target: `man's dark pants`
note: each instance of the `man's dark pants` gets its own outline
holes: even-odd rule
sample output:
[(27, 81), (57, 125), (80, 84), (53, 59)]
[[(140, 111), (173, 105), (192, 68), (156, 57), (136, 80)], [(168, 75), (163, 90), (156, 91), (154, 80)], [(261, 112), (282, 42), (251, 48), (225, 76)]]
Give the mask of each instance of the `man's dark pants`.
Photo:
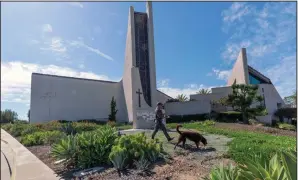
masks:
[(170, 136), (168, 134), (165, 126), (162, 122), (161, 120), (156, 120), (154, 130), (152, 135), (152, 139), (154, 139), (155, 136), (159, 129), (161, 129), (168, 140), (170, 140)]

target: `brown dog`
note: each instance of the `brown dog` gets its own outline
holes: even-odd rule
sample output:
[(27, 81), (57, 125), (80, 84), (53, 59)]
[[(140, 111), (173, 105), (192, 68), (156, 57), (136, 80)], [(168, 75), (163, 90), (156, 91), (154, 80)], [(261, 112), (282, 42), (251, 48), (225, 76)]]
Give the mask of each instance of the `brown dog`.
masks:
[(179, 142), (175, 145), (174, 149), (176, 149), (176, 147), (179, 143), (183, 142), (183, 148), (185, 148), (185, 145), (186, 139), (193, 141), (196, 145), (198, 149), (199, 147), (199, 145), (201, 141), (204, 145), (205, 147), (207, 144), (207, 140), (200, 134), (196, 132), (186, 131), (180, 131), (179, 128), (183, 126), (182, 125), (178, 125), (176, 126), (176, 130), (180, 135), (178, 141)]

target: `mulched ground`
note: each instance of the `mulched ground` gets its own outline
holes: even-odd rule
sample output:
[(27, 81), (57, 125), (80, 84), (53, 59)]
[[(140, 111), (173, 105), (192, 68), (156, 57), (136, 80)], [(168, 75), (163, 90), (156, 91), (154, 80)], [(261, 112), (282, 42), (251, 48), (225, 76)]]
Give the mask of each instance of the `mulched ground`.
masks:
[(215, 127), (220, 128), (235, 130), (243, 130), (252, 132), (259, 132), (273, 135), (286, 136), (296, 137), (298, 132), (294, 131), (285, 130), (274, 128), (258, 125), (250, 125), (234, 123), (217, 123), (216, 122)]

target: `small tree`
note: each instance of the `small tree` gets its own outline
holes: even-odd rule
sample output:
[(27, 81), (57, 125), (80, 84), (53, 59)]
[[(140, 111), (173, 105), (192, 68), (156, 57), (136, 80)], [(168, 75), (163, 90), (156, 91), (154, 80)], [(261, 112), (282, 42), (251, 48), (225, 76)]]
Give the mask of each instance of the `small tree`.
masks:
[[(241, 112), (243, 118), (243, 122), (247, 124), (249, 123), (248, 118), (249, 116), (262, 115), (266, 113), (266, 111), (263, 105), (261, 105), (263, 100), (262, 96), (257, 95), (258, 86), (253, 85), (235, 84), (235, 82), (232, 86), (233, 92), (232, 90), (232, 94), (228, 95), (227, 103), (231, 105), (234, 109)], [(252, 103), (257, 103), (257, 102), (261, 103), (255, 108), (251, 108)]]
[(18, 114), (16, 112), (9, 109), (5, 109), (7, 110), (1, 111), (1, 123), (9, 123), (7, 122), (11, 123), (14, 123), (14, 121), (18, 120)]
[(182, 94), (179, 94), (176, 98), (177, 99), (181, 102), (184, 102), (188, 100), (189, 99), (185, 96), (187, 95)]
[(297, 103), (297, 91), (296, 91), (292, 94), (294, 95), (289, 96), (284, 98), (284, 100), (286, 104), (291, 104), (289, 105), (295, 106)]
[(29, 123), (30, 121), (30, 109), (29, 108), (27, 115)]
[(109, 121), (116, 121), (116, 115), (118, 111), (116, 108), (116, 102), (114, 98), (114, 97), (113, 95), (110, 105), (111, 113), (109, 115)]
[(207, 94), (211, 93), (209, 89), (201, 89), (195, 94)]

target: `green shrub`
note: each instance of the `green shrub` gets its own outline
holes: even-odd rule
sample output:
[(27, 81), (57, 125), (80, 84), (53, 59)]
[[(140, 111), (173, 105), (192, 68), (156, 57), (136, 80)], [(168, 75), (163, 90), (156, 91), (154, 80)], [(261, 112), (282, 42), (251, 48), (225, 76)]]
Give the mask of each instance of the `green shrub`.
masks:
[(214, 126), (215, 125), (215, 121), (211, 120), (205, 120), (207, 121), (199, 122), (198, 122), (200, 125), (205, 126)]
[(12, 123), (17, 124), (29, 124), (29, 122), (25, 120), (16, 120)]
[(73, 122), (73, 126), (75, 131), (78, 133), (80, 133), (88, 131), (92, 131), (97, 129), (101, 126), (96, 125), (98, 124), (92, 123), (88, 123), (90, 122), (85, 123), (83, 122), (79, 123), (77, 122)]
[(24, 128), (21, 132), (21, 136), (26, 136), (24, 135), (32, 134), (39, 131), (43, 131), (41, 129), (33, 125), (29, 124), (29, 125), (25, 127), (27, 128)]
[(242, 114), (241, 112), (233, 111), (229, 111), (225, 112), (221, 112), (216, 114), (216, 121), (221, 122), (227, 122), (229, 123), (233, 122), (237, 122), (237, 120), (242, 121)]
[(107, 125), (112, 126), (110, 127), (115, 127), (116, 126), (116, 122), (114, 121), (109, 120), (108, 122), (107, 120)]
[(16, 124), (6, 124), (0, 127), (2, 128), (13, 136), (16, 137), (22, 136), (33, 133), (39, 131), (41, 131), (41, 129), (40, 129), (34, 125), (30, 124), (18, 123), (14, 123)]
[(195, 114), (191, 115), (174, 115), (168, 116), (170, 117), (166, 120), (167, 122), (168, 123), (180, 123), (194, 121), (202, 121), (208, 119), (208, 114)]
[(276, 116), (280, 117), (293, 118), (297, 118), (297, 108), (281, 108), (277, 110), (274, 114)]
[(66, 124), (66, 123), (61, 126), (61, 131), (65, 133), (67, 135), (75, 135), (76, 133), (76, 131), (73, 125), (73, 123), (69, 122)]
[(10, 133), (10, 129), (14, 126), (14, 124), (8, 123), (6, 124), (1, 124), (1, 128)]
[(84, 120), (79, 120), (75, 122), (82, 123), (91, 123), (99, 125), (104, 125), (107, 123), (103, 121), (99, 121), (94, 119), (86, 119)]
[(56, 121), (52, 121), (45, 123), (41, 123), (35, 124), (35, 126), (46, 131), (53, 131), (57, 130), (57, 131), (61, 130), (62, 124), (63, 123), (59, 123), (61, 122), (54, 120)]
[(295, 131), (296, 129), (297, 128), (293, 125), (285, 123), (278, 123), (278, 127), (279, 129), (290, 130)]
[(67, 166), (71, 164), (75, 167), (82, 168), (87, 168), (109, 163), (109, 156), (110, 152), (115, 140), (118, 136), (115, 128), (108, 126), (104, 126), (94, 131), (88, 132), (84, 132), (80, 134), (76, 134), (75, 136), (69, 136), (61, 141), (53, 145), (51, 153), (57, 160), (65, 159), (66, 164)]
[[(134, 161), (137, 161), (141, 159), (139, 158), (144, 158), (152, 163), (162, 156), (163, 150), (162, 144), (158, 143), (157, 144), (157, 140), (148, 140), (144, 133), (140, 133), (138, 134), (128, 135), (122, 136), (116, 140), (115, 144), (112, 149), (112, 151), (109, 157), (112, 162), (119, 162), (116, 164), (121, 164), (122, 166), (120, 167), (124, 167), (133, 165)], [(122, 155), (122, 154), (122, 153), (126, 155)]]
[(47, 131), (45, 132), (35, 132), (32, 134), (25, 135), (25, 136), (21, 138), (20, 142), (24, 145), (26, 146), (43, 145), (47, 144), (48, 145), (52, 144), (59, 141), (60, 140), (66, 137), (66, 136), (63, 132), (57, 131)]
[(29, 124), (13, 124), (9, 130), (8, 129), (8, 134), (9, 132), (12, 136), (17, 137), (21, 136), (23, 131), (25, 131), (28, 127), (29, 129)]

